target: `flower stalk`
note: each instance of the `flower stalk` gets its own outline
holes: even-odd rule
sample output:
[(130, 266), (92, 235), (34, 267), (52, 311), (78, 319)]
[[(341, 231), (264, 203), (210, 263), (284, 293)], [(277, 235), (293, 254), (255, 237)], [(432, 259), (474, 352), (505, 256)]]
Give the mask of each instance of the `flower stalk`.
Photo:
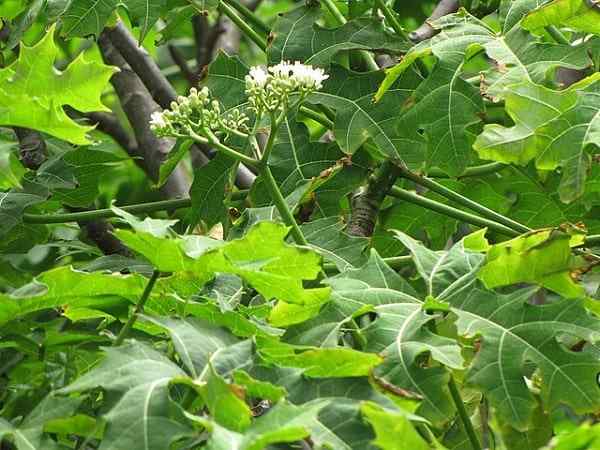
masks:
[[(216, 149), (241, 162), (256, 169), (264, 181), (273, 202), (285, 223), (291, 227), (291, 233), (296, 242), (301, 245), (308, 245), (303, 234), (283, 196), (268, 164), (270, 155), (274, 145), (278, 129), (290, 109), (294, 109), (311, 93), (322, 88), (324, 82), (328, 77), (322, 69), (302, 64), (298, 62), (292, 63), (284, 61), (267, 69), (257, 66), (251, 68), (245, 80), (249, 106), (246, 112), (236, 108), (223, 112), (219, 102), (211, 97), (210, 90), (206, 86), (200, 90), (192, 88), (188, 97), (179, 96), (171, 105), (171, 109), (152, 115), (151, 128), (158, 136), (188, 138), (200, 143), (208, 143)], [(253, 151), (253, 156), (242, 153), (225, 143), (231, 135), (247, 139)], [(262, 118), (266, 116), (270, 121), (270, 133), (265, 147), (261, 150), (256, 138)], [(253, 126), (249, 128), (250, 116), (253, 116)]]
[(154, 270), (139, 300), (127, 321), (120, 331), (117, 337), (113, 343), (113, 346), (117, 346), (121, 345), (129, 332), (133, 327), (138, 317), (143, 311), (145, 305), (160, 274), (159, 270)]

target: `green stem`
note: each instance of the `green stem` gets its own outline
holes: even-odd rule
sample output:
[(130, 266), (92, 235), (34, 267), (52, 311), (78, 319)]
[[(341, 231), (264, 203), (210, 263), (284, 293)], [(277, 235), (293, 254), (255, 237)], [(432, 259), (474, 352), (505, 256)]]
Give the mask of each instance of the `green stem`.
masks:
[[(493, 173), (495, 173), (508, 167), (506, 164), (498, 162), (494, 162), (481, 165), (469, 167), (457, 178), (461, 178), (487, 175)], [(449, 178), (447, 174), (440, 170), (434, 168), (428, 171), (428, 175), (433, 178)]]
[(552, 38), (558, 43), (571, 46), (571, 43), (566, 37), (556, 26), (552, 25), (545, 27), (545, 29)]
[(474, 450), (481, 450), (482, 448), (477, 436), (475, 430), (466, 410), (465, 406), (455, 381), (453, 376), (450, 374), (450, 380), (448, 384), (450, 393), (457, 410), (460, 419), (473, 449)]
[[(203, 129), (204, 134), (208, 137), (210, 144), (219, 150), (235, 159), (240, 161), (249, 166), (254, 167), (258, 165), (259, 161), (251, 157), (241, 153), (221, 143), (217, 136), (213, 135), (215, 134), (207, 128)], [(194, 140), (198, 140), (199, 136), (192, 132), (190, 135)]]
[[(413, 261), (412, 256), (408, 255), (403, 256), (399, 256), (383, 258), (384, 262), (393, 270), (398, 270), (405, 266)], [(326, 272), (338, 272), (337, 266), (333, 263), (324, 263), (323, 267)]]
[(274, 145), (275, 139), (279, 125), (280, 121), (275, 119), (274, 114), (271, 114), (270, 117), (271, 125), (271, 129), (268, 138), (267, 142), (265, 145), (261, 161), (265, 166), (268, 165), (269, 158)]
[(295, 219), (282, 194), (267, 163), (263, 162), (258, 168), (259, 174), (262, 178), (279, 213), (286, 224), (291, 227), (291, 234), (298, 245), (308, 245), (308, 243)]
[(158, 278), (160, 273), (158, 270), (154, 270), (151, 277), (148, 282), (141, 296), (128, 320), (120, 331), (117, 337), (113, 343), (113, 346), (117, 346), (121, 345), (123, 341), (135, 323), (139, 314), (143, 312), (144, 305), (148, 299), (153, 288)]
[(382, 12), (387, 21), (394, 31), (400, 36), (407, 40), (409, 39), (407, 34), (398, 20), (394, 11), (386, 4), (385, 0), (376, 0), (375, 4)]
[(410, 191), (395, 186), (390, 190), (389, 195), (439, 213), (477, 226), (484, 227), (510, 237), (517, 237), (520, 233), (502, 224), (452, 207), (427, 198)]
[[(66, 223), (73, 222), (86, 221), (104, 218), (110, 218), (118, 216), (111, 208), (93, 210), (69, 213), (48, 215), (39, 214), (23, 214), (23, 223), (40, 224)], [(133, 214), (142, 214), (168, 210), (174, 210), (183, 208), (187, 208), (191, 206), (191, 199), (187, 198), (181, 199), (166, 200), (132, 205), (119, 206), (119, 208), (124, 210)], [(234, 191), (231, 195), (231, 200), (240, 200), (246, 197), (248, 190)]]
[(367, 341), (364, 335), (353, 318), (346, 323), (349, 329), (355, 344), (358, 350), (364, 351), (367, 345)]
[(234, 9), (227, 4), (221, 1), (219, 5), (219, 10), (229, 18), (241, 31), (261, 49), (266, 52), (267, 44), (266, 40), (261, 36), (244, 21), (237, 13)]
[[(324, 5), (334, 18), (338, 25), (343, 25), (347, 23), (347, 20), (335, 4), (333, 0), (319, 0)], [(360, 54), (369, 70), (375, 71), (380, 69), (373, 57), (370, 53), (364, 50), (359, 50), (357, 54)]]
[(316, 111), (305, 106), (300, 106), (299, 111), (307, 117), (315, 121), (323, 126), (328, 129), (332, 129), (334, 124), (331, 120), (324, 115)]
[[(95, 220), (95, 219), (116, 217), (117, 215), (111, 208), (93, 210), (69, 213), (47, 215), (23, 214), (23, 223), (42, 224), (63, 223), (84, 221)], [(119, 207), (132, 214), (147, 213), (166, 210), (173, 210), (190, 207), (192, 201), (187, 197), (186, 199), (178, 199), (153, 202), (124, 206)]]
[(320, 0), (321, 3), (326, 7), (333, 17), (339, 26), (340, 25), (344, 25), (348, 21), (346, 19), (339, 9), (338, 9), (333, 0)]
[(247, 7), (236, 0), (224, 0), (227, 4), (236, 10), (242, 17), (251, 22), (254, 27), (260, 30), (263, 34), (268, 35), (271, 31), (269, 27), (255, 14)]
[(454, 191), (435, 181), (425, 177), (420, 176), (412, 172), (405, 168), (400, 167), (400, 176), (437, 193), (449, 199), (478, 213), (487, 218), (502, 224), (518, 232), (523, 233), (531, 231), (532, 229), (482, 205)]

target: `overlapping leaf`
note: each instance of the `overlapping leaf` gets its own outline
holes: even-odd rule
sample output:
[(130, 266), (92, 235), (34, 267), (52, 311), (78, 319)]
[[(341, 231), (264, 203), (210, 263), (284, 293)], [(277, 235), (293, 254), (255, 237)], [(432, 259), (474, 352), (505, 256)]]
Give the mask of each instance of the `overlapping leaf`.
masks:
[(419, 83), (420, 79), (416, 73), (409, 70), (402, 74), (389, 88), (386, 93), (378, 103), (374, 103), (372, 99), (384, 77), (382, 71), (362, 73), (349, 71), (339, 66), (332, 66), (322, 91), (317, 92), (311, 95), (308, 100), (317, 103), (321, 103), (336, 110), (336, 114), (333, 130), (337, 143), (343, 151), (350, 154), (355, 152), (367, 139), (371, 138), (383, 153), (389, 157), (412, 163), (412, 158), (413, 151), (398, 141), (396, 128), (397, 122), (403, 106)]
[(471, 159), (472, 137), (467, 128), (479, 123), (483, 105), (479, 90), (465, 81), (462, 73), (465, 62), (482, 47), (496, 63), (497, 68), (486, 73), (486, 91), (487, 95), (502, 96), (504, 86), (526, 79), (540, 82), (556, 67), (582, 68), (590, 64), (583, 45), (576, 49), (565, 45), (540, 43), (518, 26), (514, 26), (503, 35), (499, 35), (484, 23), (462, 10), (456, 14), (445, 16), (433, 24), (442, 31), (437, 36), (416, 46), (408, 53), (400, 64), (389, 70), (376, 96), (380, 98), (394, 81), (417, 59), (432, 54), (439, 60), (430, 75), (415, 92), (416, 105), (406, 111), (399, 126), (400, 137), (406, 142), (422, 150), (422, 160), (426, 165), (439, 167), (451, 175), (460, 175)]
[(595, 2), (583, 0), (553, 0), (553, 1), (538, 8), (527, 15), (523, 21), (523, 27), (529, 30), (538, 30), (548, 26), (563, 26), (572, 28), (582, 32), (600, 34), (600, 10)]
[(60, 267), (43, 273), (36, 281), (17, 290), (10, 294), (1, 294), (0, 299), (0, 325), (26, 314), (63, 305), (78, 305), (83, 306), (88, 302), (98, 302), (110, 296), (134, 299), (142, 293), (145, 283), (144, 278), (138, 275), (110, 275), (98, 273), (88, 273), (76, 271), (69, 267)]
[(481, 348), (467, 374), (467, 383), (482, 389), (499, 415), (517, 429), (523, 430), (527, 427), (537, 403), (529, 391), (524, 377), (527, 372), (526, 363), (531, 361), (538, 369), (539, 382), (545, 409), (551, 409), (562, 403), (570, 405), (577, 413), (596, 410), (600, 402), (600, 389), (596, 379), (600, 366), (596, 356), (590, 351), (575, 352), (567, 348), (557, 337), (562, 334), (593, 342), (600, 338), (600, 322), (589, 314), (578, 300), (564, 300), (541, 306), (530, 305), (527, 301), (535, 291), (531, 289), (520, 290), (508, 295), (475, 289), (447, 299), (459, 318), (457, 324), (460, 333), (470, 336), (481, 335)]
[(385, 30), (382, 23), (375, 19), (361, 19), (353, 20), (339, 27), (332, 29), (323, 28), (316, 23), (321, 15), (320, 6), (308, 4), (280, 16), (272, 30), (273, 38), (267, 50), (268, 64), (275, 64), (281, 61), (300, 61), (306, 64), (321, 66), (329, 65), (333, 57), (339, 52), (349, 50), (381, 50), (387, 53), (400, 53), (406, 51), (409, 47), (409, 43), (400, 37)]
[(186, 376), (184, 372), (164, 356), (145, 344), (131, 341), (121, 347), (105, 349), (106, 356), (100, 365), (78, 379), (73, 383), (59, 392), (63, 394), (87, 391), (102, 387), (111, 397), (119, 399), (105, 416), (107, 425), (100, 449), (116, 449), (147, 450), (155, 448), (168, 448), (172, 442), (190, 433), (191, 429), (173, 414), (174, 409), (169, 394), (169, 385), (174, 378)]
[(585, 266), (583, 259), (572, 254), (571, 244), (572, 236), (558, 230), (547, 229), (530, 233), (512, 240), (491, 246), (487, 253), (487, 259), (478, 276), (488, 288), (492, 288), (525, 282), (537, 284), (558, 293), (567, 298), (585, 298), (585, 290), (574, 278), (576, 272)]
[(543, 170), (553, 170), (561, 166), (563, 174), (559, 192), (562, 201), (571, 202), (583, 194), (591, 159), (590, 149), (600, 147), (600, 110), (597, 99), (600, 94), (600, 77), (593, 75), (563, 91), (554, 91), (527, 83), (510, 87), (515, 91), (507, 96), (507, 110), (516, 123), (513, 127), (508, 128), (497, 125), (488, 125), (474, 146), (482, 157), (508, 162), (524, 164), (535, 158), (536, 167)]
[(36, 450), (42, 448), (50, 450), (59, 450), (59, 445), (46, 434), (44, 432), (44, 428), (47, 423), (54, 420), (66, 418), (73, 414), (81, 402), (81, 399), (67, 398), (58, 398), (52, 395), (48, 395), (26, 416), (18, 426), (0, 418), (0, 441), (4, 441), (4, 438), (11, 437), (15, 445), (17, 450)]
[[(139, 39), (141, 43), (159, 18), (167, 13), (168, 0), (163, 0), (72, 0), (61, 15), (62, 33), (68, 37), (87, 37), (91, 35), (98, 37), (111, 17), (117, 7), (122, 6), (126, 9), (129, 17), (133, 25), (139, 28)], [(191, 2), (194, 8), (201, 12), (218, 7), (218, 2), (214, 0), (196, 0)]]
[(320, 257), (310, 250), (285, 244), (288, 228), (280, 224), (268, 222), (258, 222), (243, 238), (226, 243), (201, 237), (184, 240), (180, 238), (161, 238), (146, 232), (134, 232), (126, 230), (120, 230), (115, 233), (126, 245), (150, 260), (159, 270), (187, 272), (206, 282), (217, 272), (235, 274), (246, 280), (267, 299), (273, 298), (292, 303), (310, 303), (316, 300), (325, 301), (329, 295), (329, 288), (319, 288), (305, 289), (302, 284), (303, 280), (315, 280), (320, 271)]
[(98, 62), (87, 62), (82, 52), (62, 73), (56, 70), (53, 66), (60, 51), (54, 42), (54, 27), (34, 47), (22, 46), (17, 60), (11, 65), (0, 70), (0, 124), (27, 127), (45, 132), (72, 143), (81, 145), (90, 143), (87, 134), (93, 127), (79, 125), (66, 115), (63, 106), (67, 105), (82, 112), (101, 111), (107, 110), (100, 97), (115, 69)]
[[(588, 351), (576, 352), (567, 348), (559, 336), (568, 336), (594, 343), (600, 338), (600, 321), (585, 310), (580, 300), (563, 299), (546, 305), (536, 306), (528, 302), (537, 289), (521, 289), (507, 295), (485, 290), (475, 281), (468, 283), (469, 289), (460, 288), (466, 278), (472, 279), (472, 273), (477, 273), (477, 266), (473, 265), (472, 257), (480, 261), (481, 256), (467, 250), (460, 243), (448, 252), (433, 253), (416, 243), (410, 243), (415, 258), (422, 262), (415, 262), (424, 279), (438, 266), (453, 267), (458, 270), (446, 273), (457, 281), (443, 283), (444, 286), (455, 286), (451, 290), (445, 289), (444, 299), (450, 306), (450, 310), (458, 317), (457, 326), (459, 334), (468, 337), (478, 337), (481, 341), (481, 347), (467, 372), (466, 382), (482, 390), (498, 413), (508, 424), (520, 430), (526, 429), (536, 406), (536, 400), (529, 390), (524, 377), (532, 377), (530, 367), (526, 367), (527, 362), (532, 362), (538, 369), (534, 376), (538, 381), (544, 408), (551, 409), (561, 403), (567, 404), (578, 412), (595, 410), (600, 402), (600, 387), (595, 380), (600, 364), (594, 352)], [(445, 261), (449, 258), (456, 261), (450, 266)]]

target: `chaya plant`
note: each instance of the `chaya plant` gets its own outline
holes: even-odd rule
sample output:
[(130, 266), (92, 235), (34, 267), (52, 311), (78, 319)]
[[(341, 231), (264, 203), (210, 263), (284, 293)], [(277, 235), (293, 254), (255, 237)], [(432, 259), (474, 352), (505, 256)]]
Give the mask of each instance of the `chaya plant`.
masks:
[[(201, 144), (209, 144), (226, 155), (257, 170), (268, 190), (272, 200), (285, 223), (291, 227), (291, 232), (296, 242), (302, 245), (308, 244), (282, 194), (269, 166), (269, 160), (279, 128), (290, 113), (296, 111), (302, 102), (313, 93), (322, 88), (322, 84), (328, 77), (322, 69), (302, 64), (297, 61), (295, 63), (283, 62), (265, 69), (258, 66), (251, 68), (245, 79), (247, 102), (247, 112), (241, 112), (238, 107), (223, 111), (219, 101), (211, 97), (209, 88), (205, 86), (199, 91), (193, 87), (187, 97), (179, 96), (176, 101), (171, 102), (169, 110), (153, 113), (150, 124), (151, 128), (158, 136), (189, 139)], [(226, 143), (230, 137), (240, 138), (252, 152), (252, 156), (245, 154), (243, 149), (235, 149)], [(269, 128), (269, 134), (263, 149), (259, 144), (257, 135), (264, 120)]]

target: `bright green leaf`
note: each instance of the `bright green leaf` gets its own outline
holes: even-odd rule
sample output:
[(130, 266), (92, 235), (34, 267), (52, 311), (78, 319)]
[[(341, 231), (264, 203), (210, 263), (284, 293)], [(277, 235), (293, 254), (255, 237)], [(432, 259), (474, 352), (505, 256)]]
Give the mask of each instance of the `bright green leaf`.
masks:
[(31, 47), (21, 46), (18, 60), (11, 65), (0, 70), (0, 105), (0, 124), (26, 127), (42, 131), (72, 143), (82, 145), (91, 143), (86, 134), (94, 128), (77, 124), (66, 115), (63, 106), (67, 105), (82, 112), (103, 111), (107, 110), (101, 100), (101, 94), (116, 69), (97, 62), (88, 62), (82, 52), (64, 71), (57, 71), (54, 64), (60, 52), (54, 41), (54, 27), (37, 44)]

